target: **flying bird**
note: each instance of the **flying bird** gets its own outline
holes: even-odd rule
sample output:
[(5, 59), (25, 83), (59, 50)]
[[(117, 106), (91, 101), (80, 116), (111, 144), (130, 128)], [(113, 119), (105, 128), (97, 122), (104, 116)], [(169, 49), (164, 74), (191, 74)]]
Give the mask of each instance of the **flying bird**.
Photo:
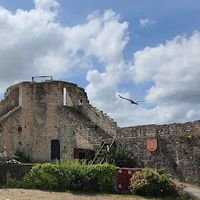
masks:
[(118, 95), (119, 97), (128, 101), (132, 104), (138, 105), (138, 102), (141, 102), (139, 101), (135, 101), (131, 99), (123, 97), (120, 95)]

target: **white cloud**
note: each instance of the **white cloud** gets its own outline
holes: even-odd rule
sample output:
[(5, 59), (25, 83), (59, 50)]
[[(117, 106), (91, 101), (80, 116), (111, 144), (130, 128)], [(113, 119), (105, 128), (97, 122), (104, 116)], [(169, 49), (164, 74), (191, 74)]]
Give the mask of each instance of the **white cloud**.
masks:
[(142, 18), (144, 19), (140, 19), (139, 22), (140, 26), (144, 28), (147, 27), (156, 23), (154, 20), (150, 20), (149, 18)]
[[(0, 9), (0, 44), (1, 42), (0, 51), (0, 83), (6, 85), (13, 83), (17, 80), (21, 80), (29, 78), (33, 75), (41, 74), (62, 75), (66, 72), (78, 66), (86, 66), (86, 64), (90, 64), (92, 59), (89, 57), (96, 57), (96, 59), (104, 65), (118, 63), (121, 58), (121, 52), (127, 40), (120, 41), (124, 34), (122, 32), (127, 29), (128, 26), (126, 22), (120, 22), (120, 17), (111, 10), (108, 10), (103, 13), (97, 12), (90, 14), (88, 18), (84, 24), (80, 24), (70, 27), (64, 26), (57, 22), (57, 17), (59, 5), (58, 0), (35, 0), (35, 8), (28, 11), (20, 9), (13, 13), (2, 7)], [(88, 68), (93, 67), (92, 63)]]
[(36, 10), (37, 9), (48, 10), (46, 11), (57, 9), (59, 6), (59, 4), (57, 0), (34, 0)]
[(124, 74), (126, 65), (123, 63), (119, 63), (115, 65), (107, 65), (106, 71), (105, 71), (101, 73), (99, 71), (95, 70), (90, 70), (87, 75), (87, 79), (89, 83), (87, 87), (86, 88), (86, 92), (87, 92), (91, 102), (99, 108), (108, 112), (111, 110), (111, 106), (116, 99), (116, 93), (118, 89), (118, 85), (121, 81)]
[[(2, 7), (0, 10), (0, 44), (1, 42), (0, 51), (0, 67), (1, 71), (0, 76), (1, 83), (8, 83), (25, 78), (26, 77), (31, 77), (31, 75), (36, 74), (42, 71), (42, 73), (47, 73), (49, 72), (42, 68), (48, 66), (49, 62), (40, 64), (44, 64), (39, 66), (40, 62), (39, 61), (44, 59), (47, 55), (56, 53), (59, 51), (63, 51), (65, 47), (64, 48), (63, 42), (65, 39), (65, 35), (63, 27), (59, 26), (55, 21), (55, 17), (51, 11), (46, 11), (34, 9), (30, 10), (31, 11), (18, 10), (14, 13), (10, 12)], [(63, 65), (65, 59), (62, 54), (58, 54), (52, 57), (56, 57), (59, 62), (53, 66), (54, 68), (57, 66), (68, 67)], [(38, 65), (34, 65), (37, 63)], [(52, 66), (48, 67), (51, 68)]]
[(116, 99), (115, 94), (118, 88), (118, 85), (126, 70), (126, 66), (123, 59), (123, 51), (126, 44), (128, 40), (127, 35), (128, 23), (126, 22), (120, 23), (119, 20), (120, 20), (119, 16), (114, 14), (114, 12), (109, 10), (104, 15), (103, 20), (106, 21), (100, 32), (96, 38), (92, 39), (91, 44), (88, 50), (90, 54), (95, 52), (96, 56), (105, 64), (105, 68), (103, 72), (99, 72), (97, 69), (93, 70), (89, 70), (87, 76), (87, 80), (89, 83), (86, 88), (86, 92), (87, 92), (92, 103), (103, 110), (108, 111), (109, 105), (113, 103)]
[[(89, 72), (87, 79), (90, 83), (88, 86), (87, 90), (92, 101), (96, 105), (109, 113), (121, 126), (125, 126), (137, 124), (147, 124), (152, 123), (156, 124), (180, 122), (195, 120), (200, 118), (200, 93), (198, 86), (200, 83), (200, 32), (194, 32), (190, 37), (178, 36), (172, 40), (166, 42), (155, 47), (147, 47), (139, 52), (134, 53), (134, 62), (132, 66), (129, 66), (121, 63), (119, 68), (114, 71), (107, 72), (107, 67), (103, 73), (96, 71)], [(142, 103), (138, 106), (133, 105), (121, 99), (115, 97), (119, 89), (118, 85), (122, 83), (125, 78), (126, 82), (128, 74), (134, 82), (129, 84), (137, 84), (147, 82), (150, 87), (146, 94), (144, 103)], [(132, 97), (127, 91), (123, 95), (128, 97)]]
[(199, 110), (200, 112), (200, 93), (198, 86), (200, 83), (200, 33), (195, 31), (190, 37), (178, 36), (172, 40), (168, 41), (164, 44), (161, 44), (156, 47), (147, 47), (143, 50), (134, 53), (134, 62), (132, 67), (129, 71), (135, 84), (143, 82), (150, 82), (154, 83), (150, 87), (145, 98), (146, 102), (155, 105), (155, 107), (151, 109), (146, 109), (135, 112), (136, 120), (132, 119), (136, 124), (141, 123), (167, 123), (188, 121), (198, 119), (200, 118)]
[(147, 48), (142, 51), (134, 53), (134, 65), (132, 69), (133, 71), (133, 79), (138, 82), (147, 81), (151, 80), (154, 84), (153, 85), (148, 92), (146, 99), (148, 102), (155, 103), (159, 103), (159, 104), (180, 102), (199, 103), (200, 96), (200, 92), (198, 89), (198, 84), (200, 84), (200, 78), (199, 80), (200, 72), (200, 32), (195, 32), (188, 38), (183, 36), (179, 36), (163, 45), (158, 46), (153, 48)]

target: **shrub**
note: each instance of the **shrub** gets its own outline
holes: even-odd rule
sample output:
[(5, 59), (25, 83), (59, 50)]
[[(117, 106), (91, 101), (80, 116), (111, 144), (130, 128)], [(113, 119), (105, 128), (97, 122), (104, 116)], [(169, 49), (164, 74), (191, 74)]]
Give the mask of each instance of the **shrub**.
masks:
[(60, 161), (62, 162), (52, 163), (38, 164), (34, 166), (31, 171), (22, 178), (22, 180), (18, 180), (12, 179), (8, 176), (7, 186), (10, 187), (16, 186), (14, 187), (30, 188), (28, 189), (35, 188), (39, 189), (62, 190), (60, 191), (69, 190), (74, 190), (91, 191), (91, 192), (95, 191), (99, 191), (108, 192), (113, 190), (113, 186), (114, 184), (113, 180), (116, 172), (116, 167), (112, 165), (107, 164), (99, 165), (91, 165), (81, 164), (77, 162), (65, 161)]
[(135, 167), (136, 165), (134, 158), (131, 152), (124, 148), (123, 146), (119, 145), (120, 146), (112, 147), (109, 151), (109, 152), (106, 150), (105, 149), (103, 153), (106, 158), (109, 158), (106, 160), (110, 163), (116, 165), (114, 166), (123, 167)]
[(82, 187), (86, 184), (87, 180), (86, 175), (86, 166), (85, 164), (81, 164), (77, 161), (60, 161), (62, 162), (55, 164), (57, 165), (59, 169), (59, 173), (57, 174), (59, 182), (59, 184), (58, 189), (65, 190), (82, 190)]
[(113, 165), (112, 165), (105, 163), (106, 164), (88, 165), (88, 170), (87, 174), (88, 180), (89, 180), (96, 184), (99, 191), (107, 192), (111, 192), (114, 191), (114, 178), (116, 174), (116, 167)]
[(8, 172), (6, 175), (6, 186), (9, 186), (11, 188), (18, 188), (21, 182), (20, 181), (20, 180), (15, 179), (17, 178), (11, 178), (11, 174)]
[(38, 164), (32, 167), (31, 171), (22, 178), (20, 186), (24, 188), (28, 188), (47, 189), (56, 189), (58, 185), (58, 177), (55, 175), (58, 173), (58, 169), (56, 165), (48, 163), (44, 163), (46, 164)]
[(25, 152), (17, 151), (16, 152), (14, 156), (16, 157), (16, 160), (20, 161), (18, 162), (27, 163), (32, 163), (32, 161), (30, 157), (31, 156), (27, 156), (23, 153)]
[(135, 172), (132, 177), (130, 181), (130, 185), (132, 193), (141, 195), (152, 196), (159, 196), (172, 195), (176, 194), (176, 188), (174, 182), (173, 184), (173, 179), (172, 175), (168, 173), (163, 170), (160, 170), (148, 168), (144, 168), (143, 170)]

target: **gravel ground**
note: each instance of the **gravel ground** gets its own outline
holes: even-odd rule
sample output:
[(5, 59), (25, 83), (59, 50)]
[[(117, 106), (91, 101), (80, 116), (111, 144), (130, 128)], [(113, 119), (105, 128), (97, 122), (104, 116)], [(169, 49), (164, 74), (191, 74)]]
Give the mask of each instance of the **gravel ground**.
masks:
[(65, 192), (52, 192), (36, 190), (13, 189), (12, 189), (0, 189), (0, 200), (103, 200), (146, 200), (145, 198), (139, 197), (134, 197), (126, 195), (99, 195), (101, 194), (96, 195), (76, 194), (69, 193)]

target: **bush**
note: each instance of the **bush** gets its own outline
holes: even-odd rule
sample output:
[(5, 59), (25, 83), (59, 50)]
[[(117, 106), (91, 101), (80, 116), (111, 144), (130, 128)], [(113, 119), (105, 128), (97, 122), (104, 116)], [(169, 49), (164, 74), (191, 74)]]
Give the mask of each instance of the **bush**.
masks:
[(9, 186), (11, 188), (18, 188), (20, 183), (21, 183), (20, 180), (15, 179), (17, 178), (11, 178), (11, 174), (8, 172), (6, 175), (6, 186)]
[(29, 188), (46, 189), (56, 189), (58, 185), (58, 178), (56, 175), (59, 171), (56, 165), (48, 163), (44, 163), (46, 164), (39, 164), (35, 165), (27, 175), (25, 175), (21, 181), (21, 187), (25, 188)]
[(59, 169), (59, 173), (57, 174), (59, 182), (58, 189), (65, 190), (82, 190), (83, 186), (87, 183), (87, 179), (86, 174), (87, 173), (85, 164), (81, 164), (77, 161), (60, 161), (62, 162), (55, 164), (57, 165)]
[(15, 155), (13, 156), (15, 156), (17, 161), (24, 163), (32, 163), (32, 161), (30, 157), (31, 156), (27, 156), (23, 153), (25, 152), (17, 151), (16, 151)]
[(77, 162), (67, 161), (63, 161), (56, 163), (52, 163), (38, 164), (33, 167), (31, 171), (20, 180), (10, 179), (12, 178), (8, 177), (7, 182), (7, 187), (14, 187), (12, 186), (33, 189), (42, 189), (59, 190), (61, 191), (68, 190), (91, 191), (89, 192), (98, 191), (108, 192), (113, 191), (114, 187), (114, 177), (116, 173), (116, 167), (112, 165), (107, 164), (99, 165), (91, 165), (81, 164)]
[(172, 175), (168, 173), (163, 170), (160, 170), (148, 168), (144, 168), (143, 170), (135, 172), (132, 177), (130, 181), (130, 185), (132, 193), (141, 195), (150, 196), (157, 196), (174, 195), (177, 193), (176, 190), (175, 184), (173, 183), (173, 179)]
[(114, 178), (116, 174), (116, 167), (113, 165), (112, 165), (105, 163), (106, 164), (88, 165), (88, 171), (87, 175), (88, 179), (97, 185), (98, 191), (109, 192), (115, 191), (114, 190)]
[(109, 151), (105, 150), (104, 151), (103, 153), (106, 158), (109, 158), (106, 160), (110, 163), (116, 165), (114, 166), (123, 167), (135, 167), (136, 165), (135, 159), (134, 158), (131, 152), (124, 148), (124, 147), (120, 145), (115, 147), (110, 148), (110, 150)]

